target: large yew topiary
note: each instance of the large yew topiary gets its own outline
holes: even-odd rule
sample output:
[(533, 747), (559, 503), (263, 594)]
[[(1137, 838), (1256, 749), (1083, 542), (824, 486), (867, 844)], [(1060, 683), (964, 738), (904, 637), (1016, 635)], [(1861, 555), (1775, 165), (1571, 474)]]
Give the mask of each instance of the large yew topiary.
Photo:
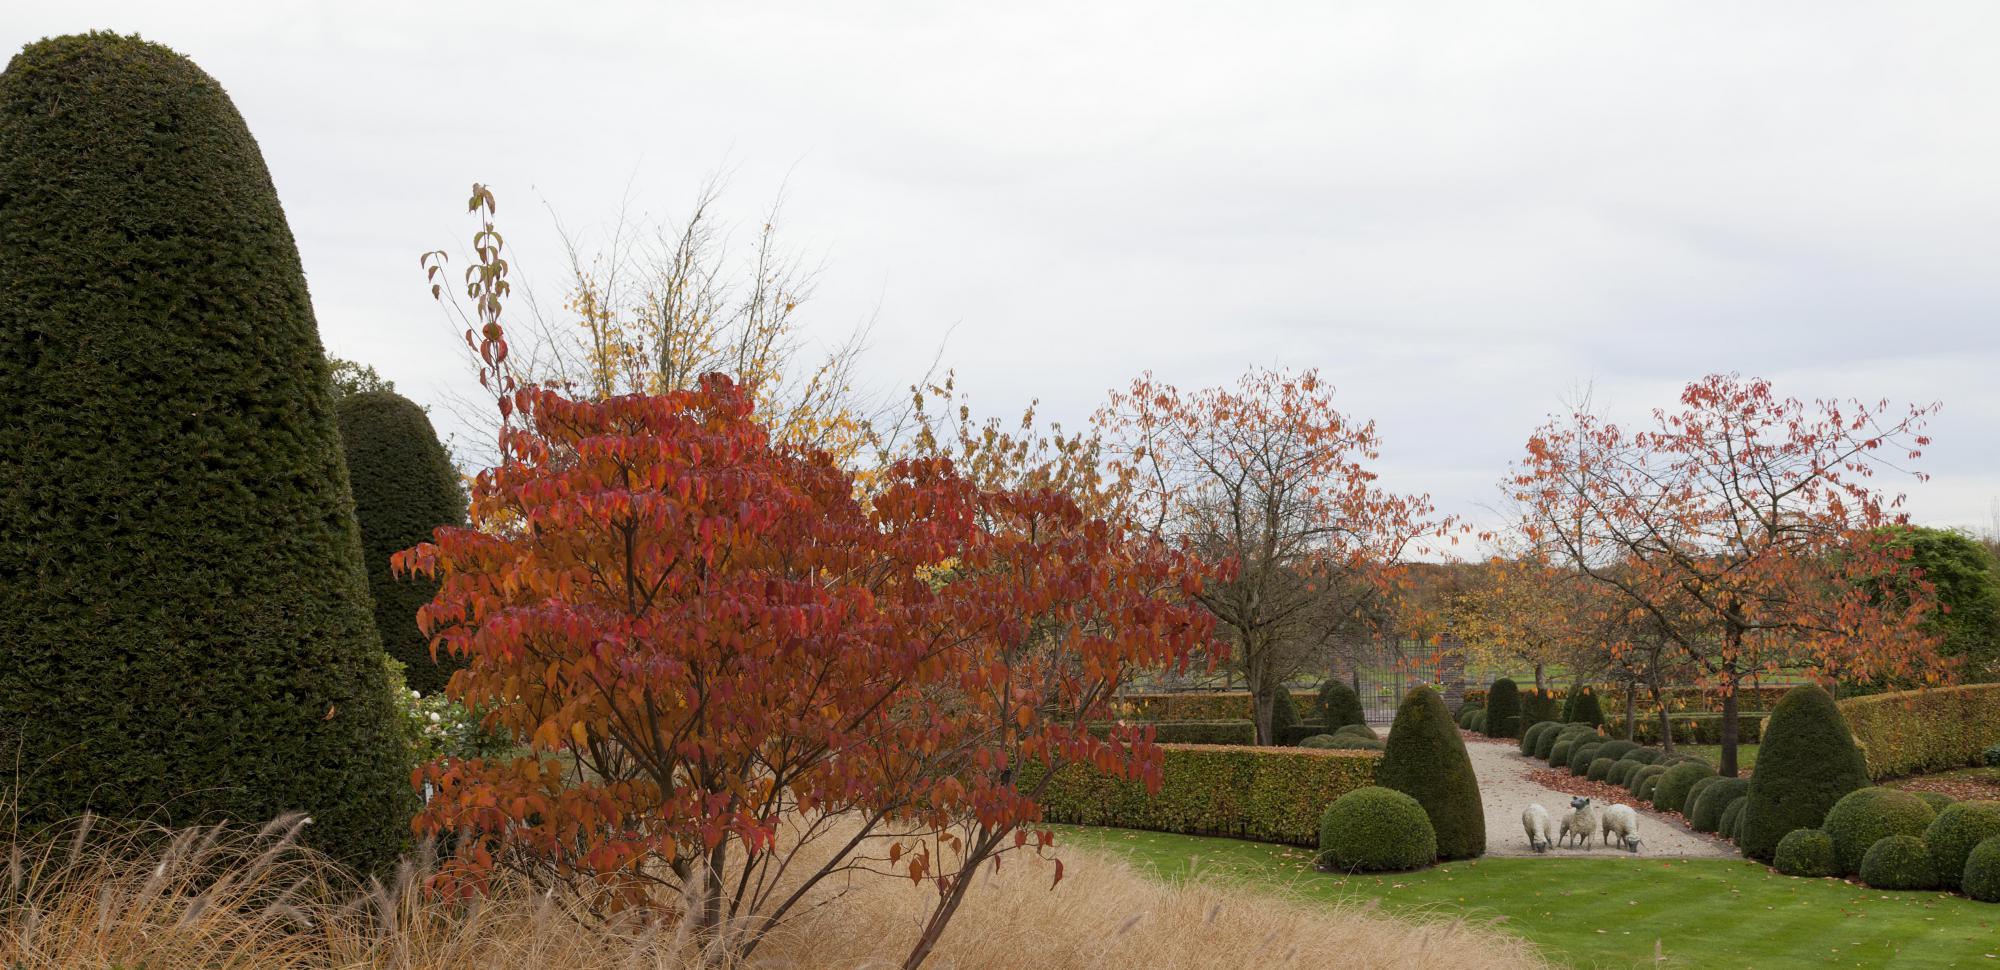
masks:
[(1564, 702), (1561, 714), (1562, 721), (1573, 723), (1585, 723), (1595, 727), (1603, 727), (1604, 721), (1600, 700), (1594, 688), (1586, 684), (1578, 684), (1570, 692)]
[(1796, 829), (1820, 829), (1828, 811), (1845, 795), (1870, 784), (1865, 764), (1833, 699), (1818, 686), (1804, 685), (1789, 692), (1778, 702), (1767, 722), (1751, 782), (1740, 847), (1745, 856), (1770, 862), (1780, 839)]
[(1423, 805), (1436, 833), (1439, 860), (1474, 858), (1485, 853), (1484, 815), (1478, 785), (1466, 748), (1442, 699), (1429, 687), (1418, 687), (1405, 697), (1392, 724), (1384, 754), (1376, 772), (1376, 785), (1407, 793)]
[(462, 524), (466, 504), (458, 476), (422, 407), (394, 392), (383, 390), (342, 395), (335, 408), (352, 490), (377, 629), (388, 654), (405, 664), (408, 686), (427, 694), (439, 692), (456, 664), (448, 655), (433, 661), (427, 639), (416, 626), (416, 612), (436, 594), (437, 582), (420, 577), (397, 577), (389, 567), (392, 554), (430, 539), (436, 526)]
[(1521, 730), (1521, 699), (1516, 682), (1504, 677), (1496, 680), (1490, 686), (1486, 708), (1488, 716), (1486, 732), (1490, 738), (1517, 738)]
[(0, 74), (0, 402), (0, 613), (0, 786), (31, 826), (88, 811), (179, 823), (218, 818), (260, 822), (290, 810), (310, 813), (307, 841), (365, 867), (387, 862), (405, 842), (412, 797), (374, 625), (323, 356), (294, 242), (257, 146), (222, 87), (188, 60), (157, 44), (99, 32), (31, 43)]
[(1325, 728), (1330, 731), (1346, 725), (1366, 723), (1366, 717), (1359, 696), (1348, 684), (1336, 679), (1329, 679), (1319, 690), (1315, 706)]

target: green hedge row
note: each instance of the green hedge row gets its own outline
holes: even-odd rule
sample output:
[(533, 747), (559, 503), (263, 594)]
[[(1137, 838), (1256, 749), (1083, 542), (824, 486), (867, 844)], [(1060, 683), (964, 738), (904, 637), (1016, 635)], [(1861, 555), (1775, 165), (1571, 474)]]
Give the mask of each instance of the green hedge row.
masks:
[(1879, 779), (1978, 764), (1983, 749), (2000, 742), (2000, 684), (1979, 684), (1923, 690), (1894, 692), (1842, 700), (1837, 704), (1866, 760), (1870, 778)]
[[(1242, 745), (1249, 746), (1256, 744), (1254, 723), (1247, 720), (1217, 720), (1213, 721), (1176, 721), (1151, 723), (1156, 743), (1165, 744)], [(1101, 737), (1108, 735), (1111, 725), (1106, 723), (1091, 724), (1091, 732)], [(1315, 725), (1309, 733), (1321, 733)]]
[[(1162, 722), (1171, 721), (1203, 721), (1252, 719), (1254, 715), (1250, 693), (1246, 691), (1205, 691), (1126, 695), (1116, 699), (1113, 706), (1121, 716), (1129, 720)], [(1300, 710), (1311, 710), (1317, 702), (1317, 692), (1293, 690), (1289, 692)]]
[[(1110, 777), (1080, 763), (1060, 768), (1040, 801), (1046, 821), (1201, 835), (1218, 835), (1305, 846), (1318, 846), (1322, 816), (1329, 805), (1347, 792), (1373, 784), (1380, 754), (1372, 751), (1261, 748), (1233, 746), (1162, 745), (1165, 755), (1161, 790), (1150, 796), (1140, 782)], [(1027, 789), (1038, 782), (1044, 769), (1024, 765), (1020, 784)]]
[[(1675, 743), (1705, 745), (1721, 744), (1722, 715), (1713, 713), (1675, 714), (1670, 719)], [(1760, 739), (1762, 722), (1769, 712), (1739, 712), (1737, 722), (1739, 743), (1757, 743)], [(1659, 721), (1656, 717), (1634, 721), (1634, 739), (1643, 744), (1654, 745), (1659, 744), (1661, 732)]]

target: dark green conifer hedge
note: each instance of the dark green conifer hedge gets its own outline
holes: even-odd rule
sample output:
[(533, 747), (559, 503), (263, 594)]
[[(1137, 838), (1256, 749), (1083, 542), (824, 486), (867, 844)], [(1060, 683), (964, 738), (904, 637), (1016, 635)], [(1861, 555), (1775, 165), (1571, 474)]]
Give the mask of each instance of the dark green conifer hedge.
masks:
[(406, 842), (413, 798), (373, 620), (324, 359), (294, 241), (257, 145), (222, 87), (183, 56), (140, 39), (100, 33), (30, 43), (0, 72), (0, 395), (10, 412), (0, 428), (0, 737), (7, 756), (4, 783), (30, 826), (90, 811), (177, 823), (225, 817), (258, 823), (290, 810), (311, 814), (306, 840), (363, 867), (387, 863)]
[(463, 524), (466, 503), (459, 478), (422, 407), (395, 392), (383, 390), (342, 395), (336, 406), (343, 449), (353, 494), (377, 628), (387, 653), (404, 664), (408, 686), (429, 695), (441, 690), (451, 671), (462, 665), (447, 655), (433, 661), (427, 639), (416, 626), (416, 611), (436, 594), (437, 583), (421, 577), (396, 577), (389, 566), (392, 554), (429, 540), (437, 526)]

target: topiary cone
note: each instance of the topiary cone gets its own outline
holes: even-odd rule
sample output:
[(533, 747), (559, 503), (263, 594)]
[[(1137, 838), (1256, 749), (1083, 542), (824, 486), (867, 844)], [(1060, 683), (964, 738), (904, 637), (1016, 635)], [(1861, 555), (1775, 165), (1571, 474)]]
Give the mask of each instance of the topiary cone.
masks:
[(1376, 776), (1376, 785), (1407, 793), (1423, 805), (1436, 833), (1439, 860), (1474, 858), (1484, 854), (1486, 846), (1483, 809), (1479, 789), (1467, 751), (1446, 705), (1434, 690), (1420, 686), (1407, 694), (1395, 717)]
[(1796, 829), (1820, 829), (1830, 808), (1848, 793), (1869, 785), (1866, 765), (1835, 702), (1823, 689), (1809, 684), (1789, 691), (1777, 704), (1767, 722), (1750, 784), (1739, 846), (1746, 857), (1771, 862), (1779, 841)]
[(157, 44), (98, 32), (28, 44), (0, 74), (0, 397), (12, 411), (0, 430), (0, 727), (23, 820), (32, 826), (88, 811), (176, 823), (223, 818), (258, 824), (286, 811), (311, 814), (306, 841), (362, 867), (388, 863), (408, 840), (408, 753), (395, 725), (330, 398), (329, 378), (296, 248), (258, 147), (222, 87), (188, 60)]
[(428, 695), (441, 691), (450, 672), (464, 663), (446, 655), (433, 660), (427, 640), (416, 624), (416, 612), (436, 594), (437, 582), (423, 577), (397, 577), (389, 567), (392, 554), (430, 540), (436, 527), (463, 524), (467, 504), (459, 478), (422, 407), (393, 391), (369, 391), (341, 396), (336, 407), (342, 446), (353, 494), (376, 624), (387, 653), (405, 665), (408, 686)]

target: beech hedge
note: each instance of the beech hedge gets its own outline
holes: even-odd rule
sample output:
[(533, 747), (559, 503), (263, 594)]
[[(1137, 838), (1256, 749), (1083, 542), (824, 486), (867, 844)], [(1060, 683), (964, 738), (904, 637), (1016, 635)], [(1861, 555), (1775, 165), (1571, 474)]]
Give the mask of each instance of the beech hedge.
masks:
[[(1217, 835), (1313, 847), (1318, 846), (1321, 818), (1328, 806), (1345, 793), (1373, 784), (1380, 753), (1372, 751), (1196, 745), (1164, 745), (1163, 781), (1159, 792), (1149, 795), (1141, 782), (1111, 777), (1082, 764), (1066, 765), (1052, 778), (1040, 801), (1046, 821), (1200, 835)], [(1036, 784), (1046, 770), (1032, 763), (1022, 767), (1021, 784), (1025, 790)]]
[(1837, 704), (1866, 760), (1868, 773), (1873, 780), (1980, 764), (1984, 749), (2000, 742), (2000, 684), (1975, 684), (1950, 687), (1885, 693), (1842, 700)]

